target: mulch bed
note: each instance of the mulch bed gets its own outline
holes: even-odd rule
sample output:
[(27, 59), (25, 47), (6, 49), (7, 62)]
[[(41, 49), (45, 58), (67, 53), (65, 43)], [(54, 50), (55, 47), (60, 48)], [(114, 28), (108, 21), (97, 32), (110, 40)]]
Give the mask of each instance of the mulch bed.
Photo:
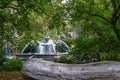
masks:
[(0, 74), (0, 80), (24, 80), (20, 71), (7, 71), (9, 72), (5, 71), (1, 71)]

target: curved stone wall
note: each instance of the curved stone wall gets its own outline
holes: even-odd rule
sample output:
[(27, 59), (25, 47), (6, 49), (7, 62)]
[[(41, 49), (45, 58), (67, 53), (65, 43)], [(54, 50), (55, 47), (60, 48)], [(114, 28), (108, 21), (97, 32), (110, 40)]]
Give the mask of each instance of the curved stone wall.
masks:
[(23, 76), (25, 79), (26, 80), (120, 80), (120, 62), (108, 61), (101, 62), (97, 62), (85, 64), (66, 64), (56, 63), (48, 61), (46, 61), (39, 59), (32, 59), (27, 61), (26, 61), (24, 65), (23, 66), (22, 70)]

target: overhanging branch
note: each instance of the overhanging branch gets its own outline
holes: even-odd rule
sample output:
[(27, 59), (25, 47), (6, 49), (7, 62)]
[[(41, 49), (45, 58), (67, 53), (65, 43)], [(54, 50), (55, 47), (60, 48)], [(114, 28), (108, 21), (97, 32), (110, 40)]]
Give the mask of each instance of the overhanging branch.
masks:
[(97, 14), (91, 14), (91, 16), (96, 16), (102, 19), (111, 24), (111, 23), (108, 19), (101, 15)]
[(113, 14), (111, 19), (111, 23), (114, 24), (116, 24), (116, 22), (119, 18), (119, 14), (120, 10), (119, 12), (120, 6), (120, 4), (115, 10), (114, 8)]

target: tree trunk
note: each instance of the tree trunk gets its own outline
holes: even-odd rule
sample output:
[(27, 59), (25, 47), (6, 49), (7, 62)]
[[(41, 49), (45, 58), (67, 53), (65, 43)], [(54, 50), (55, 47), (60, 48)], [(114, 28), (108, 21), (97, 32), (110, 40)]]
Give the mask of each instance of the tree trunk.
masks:
[(116, 34), (117, 39), (120, 40), (120, 32), (116, 25), (117, 24), (112, 24), (113, 29), (115, 34)]
[(24, 65), (23, 66), (22, 70), (23, 76), (25, 80), (120, 80), (120, 62), (109, 61), (99, 62), (84, 64), (64, 64), (56, 63), (48, 61), (46, 61), (39, 59), (32, 59), (27, 61), (26, 61)]

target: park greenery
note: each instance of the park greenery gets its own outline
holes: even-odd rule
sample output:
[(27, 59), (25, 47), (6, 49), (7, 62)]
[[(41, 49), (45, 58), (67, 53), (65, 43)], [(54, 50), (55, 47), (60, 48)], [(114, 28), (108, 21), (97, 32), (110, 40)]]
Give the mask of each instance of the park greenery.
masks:
[[(67, 44), (68, 43), (69, 46), (74, 45), (74, 46), (71, 50), (71, 51), (67, 57), (63, 56), (62, 59), (63, 61), (59, 60), (57, 60), (61, 62), (74, 63), (82, 63), (99, 61), (110, 60), (116, 61), (120, 61), (120, 48), (119, 50), (120, 44), (120, 0), (1, 0), (0, 3), (0, 48), (2, 49), (6, 43), (10, 43), (11, 45), (9, 46), (18, 46), (18, 52), (20, 52), (24, 45), (28, 42), (32, 40), (42, 40), (42, 39), (46, 32), (47, 32), (53, 37), (51, 38), (55, 38), (60, 35), (62, 31), (64, 33), (68, 36), (62, 40), (65, 40)], [(79, 34), (79, 38), (73, 39), (67, 33), (73, 30), (77, 30), (75, 31)]]
[(2, 48), (1, 50), (0, 48), (0, 71), (20, 71), (22, 67), (23, 63), (24, 62), (19, 59), (11, 59), (7, 58), (3, 52)]

